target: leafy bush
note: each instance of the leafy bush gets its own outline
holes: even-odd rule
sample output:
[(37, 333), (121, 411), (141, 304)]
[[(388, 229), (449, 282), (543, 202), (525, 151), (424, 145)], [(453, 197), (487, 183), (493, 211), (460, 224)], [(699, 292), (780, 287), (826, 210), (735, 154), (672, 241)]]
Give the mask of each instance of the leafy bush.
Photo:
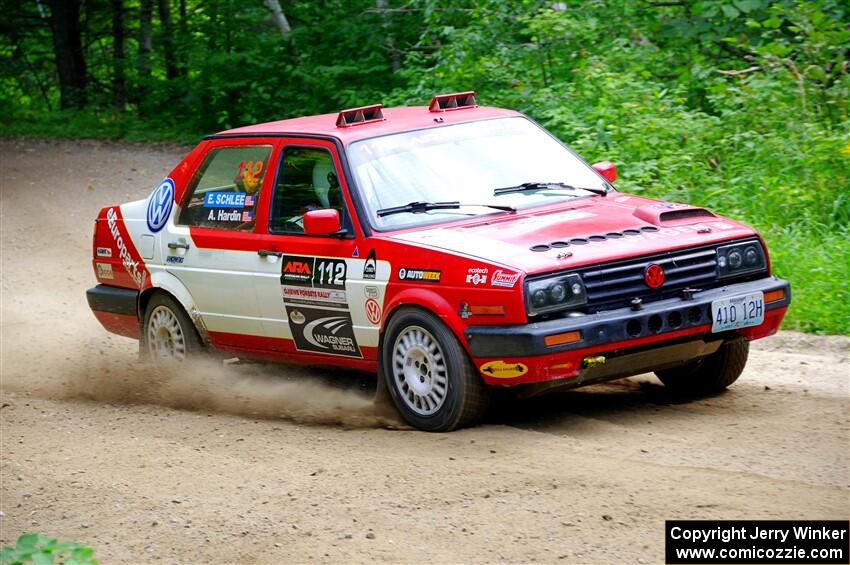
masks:
[(58, 562), (68, 565), (99, 565), (93, 557), (94, 552), (92, 548), (72, 541), (59, 543), (56, 539), (35, 533), (26, 533), (19, 536), (15, 547), (6, 546), (0, 549), (0, 565), (19, 565), (30, 563), (37, 565), (51, 565)]

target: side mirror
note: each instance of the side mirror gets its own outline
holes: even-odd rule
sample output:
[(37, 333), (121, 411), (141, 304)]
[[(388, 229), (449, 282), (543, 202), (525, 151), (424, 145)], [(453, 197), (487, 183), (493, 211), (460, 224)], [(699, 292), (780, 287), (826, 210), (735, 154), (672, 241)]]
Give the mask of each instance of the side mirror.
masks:
[(322, 209), (307, 211), (303, 216), (303, 225), (305, 234), (319, 236), (334, 234), (340, 231), (341, 225), (339, 211), (335, 209)]
[(612, 183), (616, 180), (617, 176), (616, 166), (612, 162), (608, 161), (602, 161), (592, 165), (592, 168), (602, 175), (608, 182)]

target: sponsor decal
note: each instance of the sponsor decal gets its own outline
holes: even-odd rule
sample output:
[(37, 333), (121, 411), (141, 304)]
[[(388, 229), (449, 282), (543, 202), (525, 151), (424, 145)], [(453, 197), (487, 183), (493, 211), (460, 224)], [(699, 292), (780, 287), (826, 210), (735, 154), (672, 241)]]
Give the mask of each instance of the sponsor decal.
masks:
[(151, 232), (156, 233), (162, 229), (170, 216), (172, 210), (175, 192), (175, 186), (172, 179), (166, 177), (153, 192), (149, 198), (146, 217), (148, 227)]
[(118, 214), (113, 206), (107, 212), (107, 224), (116, 246), (119, 257), (122, 261), (127, 272), (139, 288), (143, 287), (146, 277), (146, 271), (143, 265), (138, 261), (134, 260), (121, 232), (118, 223)]
[(166, 261), (167, 263), (176, 264), (181, 264), (185, 261), (183, 256), (170, 255), (166, 257)]
[(491, 279), (491, 286), (495, 286), (509, 288), (513, 288), (520, 277), (520, 274), (507, 272), (500, 269), (494, 272)]
[(95, 264), (97, 273), (97, 277), (100, 279), (105, 279), (110, 280), (114, 279), (114, 273), (113, 275), (112, 265), (107, 263), (99, 263), (99, 262)]
[(469, 268), (466, 277), (466, 283), (476, 285), (482, 284), (486, 284), (488, 277), (489, 270), (486, 268)]
[(464, 319), (468, 319), (471, 315), (471, 313), (469, 309), (469, 305), (467, 302), (463, 302), (460, 304), (460, 308), (458, 313), (461, 318)]
[(513, 378), (521, 376), (528, 372), (528, 368), (525, 364), (519, 363), (508, 363), (502, 360), (496, 360), (484, 364), (480, 366), (480, 371), (489, 376), (497, 378)]
[(370, 298), (365, 301), (365, 308), (367, 319), (374, 325), (379, 325), (381, 321), (382, 316), (381, 309), (378, 303), (374, 299)]
[(665, 280), (665, 274), (664, 270), (660, 265), (652, 263), (645, 268), (643, 276), (646, 285), (652, 289), (657, 289), (661, 287)]
[(360, 254), (359, 253), (359, 249), (356, 245), (352, 253), (352, 257), (355, 258), (359, 258)]
[(364, 292), (367, 298), (373, 298), (377, 299), (380, 295), (378, 287), (374, 286), (364, 286)]
[(218, 210), (210, 210), (207, 218), (209, 221), (226, 222), (247, 222), (253, 220), (253, 213), (249, 211), (231, 210), (226, 210), (220, 209)]
[(682, 205), (679, 205), (671, 203), (659, 203), (654, 205), (655, 208), (664, 209), (676, 209), (674, 208), (682, 207)]
[(286, 255), (282, 258), (281, 287), (284, 306), (290, 323), (296, 350), (354, 357), (363, 357), (355, 338), (345, 287), (347, 268), (345, 260), (315, 257)]
[(253, 207), (255, 202), (255, 196), (242, 192), (207, 192), (204, 196), (203, 207), (208, 208), (236, 208)]
[(96, 256), (98, 257), (111, 258), (112, 256), (112, 249), (107, 247), (97, 247), (96, 250)]
[(419, 281), (423, 282), (439, 283), (441, 279), (441, 271), (436, 270), (409, 268), (400, 268), (398, 272), (398, 278), (401, 280)]
[(374, 280), (376, 277), (377, 266), (376, 263), (376, 254), (374, 249), (370, 250), (370, 251), (364, 264), (362, 279)]

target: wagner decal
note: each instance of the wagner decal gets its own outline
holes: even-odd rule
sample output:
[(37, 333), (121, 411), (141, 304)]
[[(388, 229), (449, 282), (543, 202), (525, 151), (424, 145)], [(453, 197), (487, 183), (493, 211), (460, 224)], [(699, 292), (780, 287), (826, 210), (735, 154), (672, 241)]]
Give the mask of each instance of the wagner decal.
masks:
[(495, 286), (509, 288), (513, 288), (520, 277), (520, 274), (507, 272), (500, 269), (494, 272), (491, 281), (491, 286)]
[(471, 284), (476, 286), (480, 284), (486, 284), (488, 277), (489, 270), (486, 268), (469, 268), (466, 277), (466, 283)]
[(285, 255), (282, 259), (280, 284), (283, 302), (297, 350), (334, 355), (357, 357), (362, 356), (355, 337), (345, 286), (347, 274), (346, 260), (330, 258)]
[(519, 363), (507, 363), (501, 360), (496, 360), (484, 364), (480, 366), (480, 371), (485, 375), (496, 378), (515, 378), (523, 375), (528, 372), (528, 368), (525, 364)]
[(290, 313), (290, 319), (294, 314), (299, 321), (303, 315), (303, 322), (292, 328), (293, 337), (297, 350), (355, 357), (362, 356), (354, 335), (351, 317), (347, 310), (330, 310), (314, 308), (304, 308)]
[(377, 286), (364, 286), (364, 293), (367, 298), (372, 298), (376, 299), (380, 296), (380, 292)]
[(362, 279), (374, 280), (376, 277), (377, 267), (376, 254), (374, 249), (370, 250), (370, 251), (364, 264)]
[(127, 272), (139, 288), (143, 287), (146, 277), (146, 271), (139, 261), (134, 260), (121, 233), (118, 223), (118, 214), (113, 207), (107, 211), (107, 224), (116, 246), (118, 250), (118, 254)]
[(107, 263), (99, 263), (99, 262), (95, 264), (97, 273), (97, 277), (100, 279), (110, 280), (114, 279), (114, 273), (113, 275), (112, 265)]
[(96, 250), (96, 257), (111, 258), (112, 256), (112, 249), (107, 247), (97, 247)]
[(404, 281), (414, 281), (434, 283), (439, 283), (441, 279), (441, 271), (436, 270), (409, 268), (400, 268), (398, 272), (398, 279)]

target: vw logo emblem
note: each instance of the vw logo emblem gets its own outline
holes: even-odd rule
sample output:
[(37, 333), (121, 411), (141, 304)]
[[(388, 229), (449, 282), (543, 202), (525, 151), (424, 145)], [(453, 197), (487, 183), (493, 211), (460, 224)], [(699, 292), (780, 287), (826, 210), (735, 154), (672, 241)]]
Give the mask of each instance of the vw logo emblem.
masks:
[(175, 186), (172, 179), (166, 178), (161, 183), (153, 192), (149, 199), (147, 210), (147, 224), (150, 231), (155, 233), (159, 231), (163, 228), (171, 213), (175, 191)]
[(650, 289), (657, 289), (661, 287), (665, 280), (665, 273), (662, 267), (657, 264), (650, 264), (645, 268), (643, 276), (645, 283)]

